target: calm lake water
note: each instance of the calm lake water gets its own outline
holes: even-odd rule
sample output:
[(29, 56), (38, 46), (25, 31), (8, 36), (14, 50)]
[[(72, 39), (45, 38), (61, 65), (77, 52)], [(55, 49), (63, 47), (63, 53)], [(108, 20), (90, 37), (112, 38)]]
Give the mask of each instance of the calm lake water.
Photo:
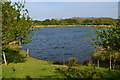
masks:
[(90, 34), (94, 36), (94, 32), (92, 31), (93, 27), (41, 27), (40, 30), (38, 30), (34, 32), (34, 36), (32, 38), (32, 42), (28, 44), (23, 46), (23, 50), (30, 49), (30, 56), (34, 57), (35, 58), (46, 60), (53, 61), (68, 61), (68, 58), (73, 57), (77, 58), (79, 64), (83, 64), (81, 63), (86, 59), (92, 60), (91, 59), (91, 58), (89, 54), (90, 52), (94, 52), (93, 51), (95, 47), (96, 46), (91, 45), (90, 42), (91, 41), (89, 41), (84, 37)]

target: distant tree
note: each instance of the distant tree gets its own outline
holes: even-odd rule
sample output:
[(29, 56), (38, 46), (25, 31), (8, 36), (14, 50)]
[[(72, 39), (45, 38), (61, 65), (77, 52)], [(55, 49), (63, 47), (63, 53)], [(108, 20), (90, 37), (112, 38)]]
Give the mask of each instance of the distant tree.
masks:
[(54, 19), (49, 20), (51, 19), (47, 19), (43, 21), (36, 21), (38, 22), (34, 21), (32, 21), (36, 24), (37, 23), (39, 25), (80, 25), (78, 24), (85, 25), (115, 25), (117, 20), (112, 18), (96, 18), (92, 17), (88, 18), (74, 17), (73, 18), (61, 19), (60, 20)]
[(44, 25), (48, 25), (52, 23), (51, 22), (50, 19), (47, 19), (43, 21)]
[(69, 25), (73, 25), (77, 24), (77, 20), (75, 19), (68, 18), (70, 19), (65, 19), (65, 20)]
[(36, 20), (34, 20), (33, 23), (35, 26), (38, 25), (42, 25), (42, 21)]
[(59, 21), (55, 19), (51, 19), (51, 24), (54, 25), (59, 25)]

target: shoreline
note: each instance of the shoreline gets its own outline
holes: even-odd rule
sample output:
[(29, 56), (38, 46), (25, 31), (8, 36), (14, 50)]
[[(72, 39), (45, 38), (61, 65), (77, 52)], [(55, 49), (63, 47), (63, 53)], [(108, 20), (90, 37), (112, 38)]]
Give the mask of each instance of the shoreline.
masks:
[(114, 27), (111, 25), (35, 25), (37, 26), (32, 26), (35, 27)]
[(28, 58), (35, 60), (48, 62), (63, 62), (61, 61), (56, 61), (44, 60), (36, 58), (29, 56)]
[(46, 60), (44, 60), (36, 58), (30, 56), (27, 58), (31, 58), (31, 59), (40, 61), (44, 61), (49, 62)]
[[(50, 61), (50, 60), (42, 60), (42, 59), (35, 58), (30, 56), (28, 58), (33, 59), (33, 60), (37, 60), (37, 61), (52, 62), (54, 63), (54, 62), (64, 63), (64, 62), (61, 61)], [(67, 63), (65, 62), (65, 63)]]

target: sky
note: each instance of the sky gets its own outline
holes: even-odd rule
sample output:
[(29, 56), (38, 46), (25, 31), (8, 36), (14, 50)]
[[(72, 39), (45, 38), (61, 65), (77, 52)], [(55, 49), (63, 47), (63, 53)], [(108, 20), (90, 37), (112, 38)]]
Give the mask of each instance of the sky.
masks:
[(42, 20), (56, 18), (58, 19), (63, 18), (79, 17), (105, 17), (118, 18), (118, 2), (26, 2), (25, 8), (28, 9), (30, 17), (35, 20)]
[[(25, 1), (30, 2), (116, 2), (120, 1), (120, 0), (26, 0)], [(11, 0), (12, 1), (23, 1), (25, 0)]]

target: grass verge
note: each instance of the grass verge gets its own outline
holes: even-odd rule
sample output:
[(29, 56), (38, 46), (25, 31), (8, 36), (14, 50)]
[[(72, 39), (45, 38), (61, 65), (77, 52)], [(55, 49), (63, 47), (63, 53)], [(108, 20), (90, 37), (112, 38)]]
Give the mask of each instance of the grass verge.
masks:
[[(62, 68), (66, 69), (69, 68), (65, 65), (57, 64), (52, 64), (55, 62), (49, 61), (45, 61), (29, 58), (25, 58), (28, 60), (24, 63), (11, 63), (7, 65), (2, 64), (2, 74), (3, 78), (29, 78), (27, 77), (32, 78), (65, 78), (67, 77), (63, 75), (56, 72), (55, 69), (58, 68)], [(96, 72), (97, 75), (102, 75), (102, 79), (103, 78), (113, 78), (120, 79), (120, 71), (118, 70), (112, 70), (110, 73), (109, 70), (106, 68), (95, 68), (88, 66), (79, 65), (72, 67), (75, 68), (81, 71), (82, 71), (83, 74), (88, 75), (88, 74), (90, 71), (95, 72)], [(98, 76), (94, 76), (93, 78), (98, 78), (96, 77)], [(97, 77), (99, 78), (101, 78), (101, 77)]]

